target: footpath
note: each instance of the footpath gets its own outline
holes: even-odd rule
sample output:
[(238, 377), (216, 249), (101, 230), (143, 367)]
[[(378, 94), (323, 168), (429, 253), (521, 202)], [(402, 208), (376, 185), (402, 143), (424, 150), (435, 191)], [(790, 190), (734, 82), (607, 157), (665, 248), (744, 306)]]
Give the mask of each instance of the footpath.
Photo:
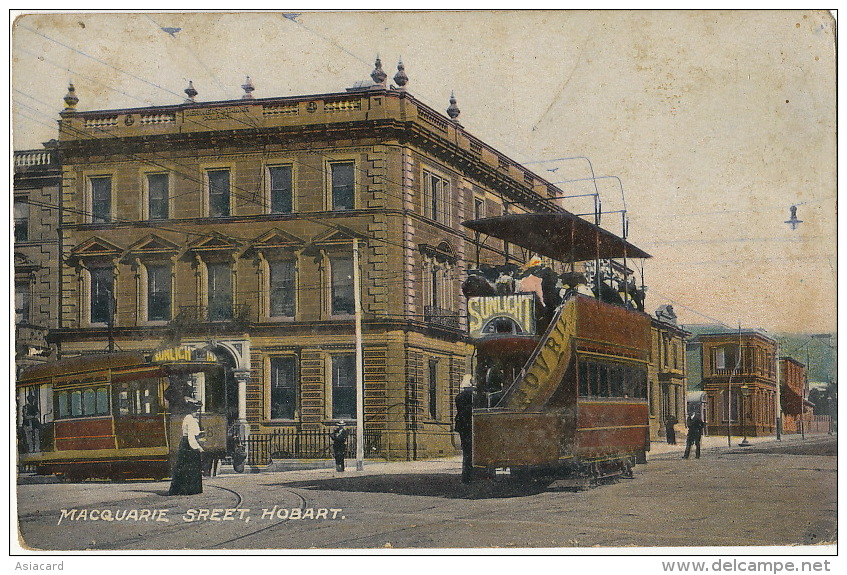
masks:
[[(356, 461), (347, 459), (345, 472), (336, 472), (334, 460), (277, 460), (269, 465), (245, 470), (244, 476), (250, 473), (284, 473), (287, 480), (303, 480), (347, 476), (416, 474), (461, 473), (461, 455), (451, 457), (414, 461), (365, 460), (362, 471), (356, 471)], [(745, 449), (740, 446), (744, 438), (739, 436), (732, 436), (729, 444), (726, 436), (704, 436), (701, 440), (701, 449), (702, 457), (707, 457), (721, 451)], [(647, 456), (648, 464), (651, 459), (668, 459), (682, 457), (685, 449), (685, 438), (683, 435), (674, 446), (662, 441), (653, 442)], [(754, 437), (747, 437), (749, 446), (762, 446), (767, 444), (808, 442), (828, 437), (828, 434), (806, 434), (805, 439), (799, 434), (784, 434), (778, 443), (776, 436)], [(223, 465), (219, 475), (235, 474), (231, 466)], [(694, 458), (693, 447), (690, 458)]]

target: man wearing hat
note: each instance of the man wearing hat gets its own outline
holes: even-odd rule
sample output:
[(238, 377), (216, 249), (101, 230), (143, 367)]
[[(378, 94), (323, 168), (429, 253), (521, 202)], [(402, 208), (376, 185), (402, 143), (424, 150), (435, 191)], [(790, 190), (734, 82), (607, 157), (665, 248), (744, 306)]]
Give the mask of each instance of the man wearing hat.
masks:
[(459, 433), (463, 457), (462, 470), (462, 483), (470, 483), (472, 476), (472, 425), (473, 403), (473, 383), (471, 375), (465, 375), (460, 386), (460, 390), (455, 399), (456, 412), (455, 421), (455, 431)]
[(345, 468), (345, 461), (344, 461), (347, 449), (347, 441), (349, 433), (344, 427), (346, 423), (343, 420), (338, 422), (335, 429), (329, 434), (332, 441), (332, 450), (336, 464), (336, 471), (343, 472)]

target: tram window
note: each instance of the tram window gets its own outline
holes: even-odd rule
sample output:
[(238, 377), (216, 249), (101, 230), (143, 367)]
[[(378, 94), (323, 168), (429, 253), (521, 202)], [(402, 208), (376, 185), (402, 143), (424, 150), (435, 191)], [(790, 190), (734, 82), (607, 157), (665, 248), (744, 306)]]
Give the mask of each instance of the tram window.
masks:
[(585, 361), (580, 361), (579, 364), (578, 378), (579, 380), (579, 395), (583, 397), (590, 395), (589, 391), (588, 378), (588, 363)]
[(117, 394), (118, 414), (122, 416), (137, 415), (155, 415), (159, 412), (158, 391), (158, 379), (144, 379), (140, 380), (122, 383), (117, 389)]
[(598, 366), (595, 362), (587, 361), (588, 385), (588, 394), (594, 396), (599, 396), (600, 392), (598, 382)]
[(617, 365), (609, 365), (610, 375), (610, 380), (612, 388), (612, 394), (616, 397), (632, 396), (628, 391), (630, 390), (625, 390), (623, 371), (623, 366)]
[(606, 365), (602, 364), (597, 365), (599, 372), (599, 381), (600, 391), (598, 395), (605, 397), (609, 397), (610, 395), (609, 385), (608, 370)]
[(57, 407), (58, 417), (62, 418), (70, 415), (69, 397), (67, 392), (59, 392), (57, 395)]
[(101, 387), (96, 389), (96, 415), (105, 415), (110, 413), (109, 404), (109, 396), (107, 387)]
[(70, 415), (73, 417), (77, 417), (82, 415), (82, 392), (78, 390), (70, 393)]
[(96, 395), (94, 389), (87, 389), (82, 391), (82, 412), (84, 415), (95, 414), (97, 413), (96, 404)]

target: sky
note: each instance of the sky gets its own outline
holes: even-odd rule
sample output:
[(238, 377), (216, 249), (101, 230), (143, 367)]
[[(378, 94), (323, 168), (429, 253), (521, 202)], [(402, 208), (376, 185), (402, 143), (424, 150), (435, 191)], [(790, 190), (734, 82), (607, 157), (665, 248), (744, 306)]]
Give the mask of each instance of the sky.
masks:
[[(642, 11), (301, 12), (299, 16), (279, 13), (54, 13), (23, 15), (12, 25), (12, 144), (15, 150), (35, 149), (56, 135), (56, 124), (69, 81), (74, 83), (81, 111), (181, 103), (189, 79), (198, 91), (197, 102), (240, 98), (246, 75), (251, 77), (257, 98), (338, 92), (368, 78), (377, 54), (391, 79), (401, 58), (409, 75), (408, 92), (442, 113), (454, 91), (465, 130), (572, 194), (593, 192), (592, 169), (605, 211), (627, 210), (630, 241), (653, 255), (644, 265), (648, 312), (670, 302), (683, 324), (721, 322), (731, 327), (763, 328), (771, 332), (834, 333), (836, 329), (836, 89), (834, 20), (824, 11)], [(579, 214), (593, 210), (589, 199), (564, 200), (564, 207)], [(621, 214), (609, 213), (601, 225), (620, 234)], [(793, 204), (802, 223), (793, 230), (786, 222)]]

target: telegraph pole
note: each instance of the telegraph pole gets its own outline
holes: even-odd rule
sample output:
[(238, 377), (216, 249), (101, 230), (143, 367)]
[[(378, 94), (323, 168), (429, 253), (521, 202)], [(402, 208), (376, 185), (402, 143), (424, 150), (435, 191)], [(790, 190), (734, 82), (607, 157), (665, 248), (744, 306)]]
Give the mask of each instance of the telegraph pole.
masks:
[(361, 294), (358, 247), (359, 239), (353, 237), (353, 267), (354, 301), (355, 335), (355, 358), (356, 380), (356, 471), (363, 471), (364, 449), (364, 391), (363, 368), (363, 351), (361, 321)]

